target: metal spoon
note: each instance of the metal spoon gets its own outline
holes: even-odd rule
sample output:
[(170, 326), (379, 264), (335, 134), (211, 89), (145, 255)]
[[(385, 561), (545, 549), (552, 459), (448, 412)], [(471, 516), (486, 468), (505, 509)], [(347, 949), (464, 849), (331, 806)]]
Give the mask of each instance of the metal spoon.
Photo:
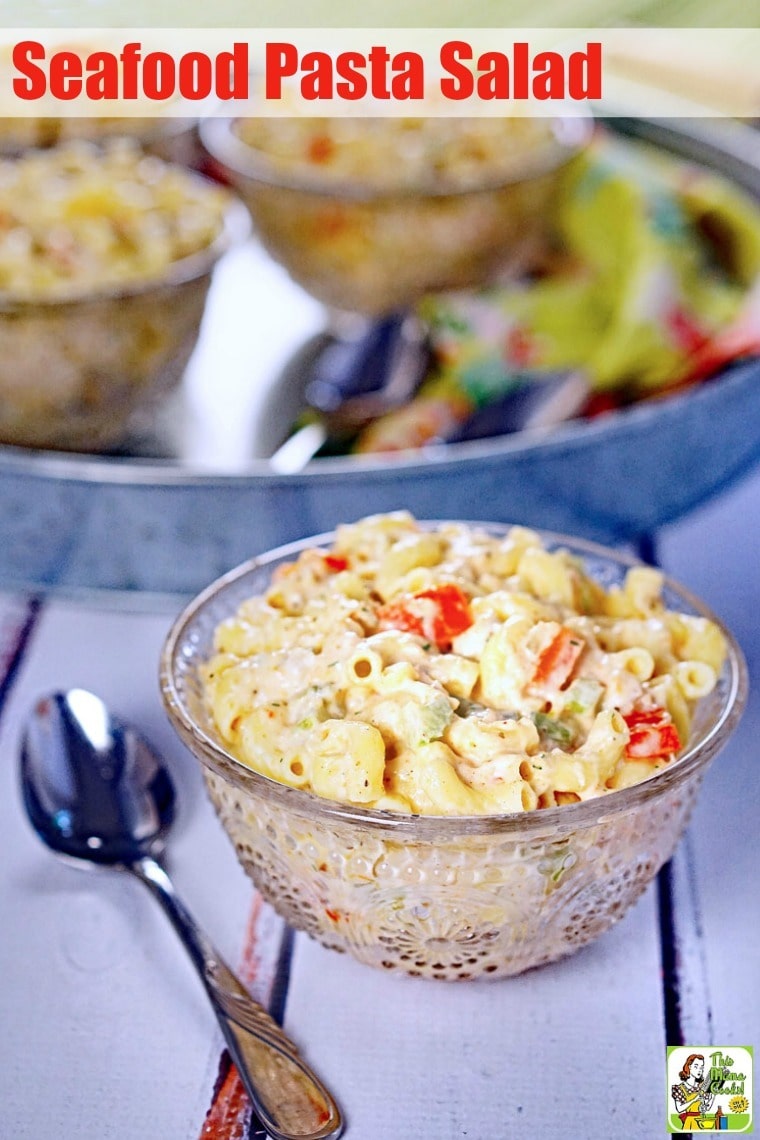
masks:
[(350, 436), (373, 419), (404, 404), (414, 395), (429, 367), (430, 357), (427, 330), (421, 321), (412, 313), (398, 313), (369, 322), (363, 320), (325, 341), (310, 366), (310, 378), (303, 392), (305, 407), (318, 414), (318, 418), (295, 431), (274, 453), (269, 460), (272, 469), (280, 475), (300, 472), (328, 440)]
[(262, 1006), (255, 1002), (207, 939), (177, 896), (168, 875), (158, 859), (174, 815), (175, 789), (160, 758), (134, 729), (112, 716), (102, 701), (87, 691), (77, 689), (40, 699), (32, 711), (21, 746), (21, 780), (24, 803), (31, 823), (43, 841), (59, 855), (128, 871), (141, 880), (160, 903), (191, 957), (214, 1009), (230, 1053), (261, 1122), (273, 1140), (326, 1140), (341, 1135), (343, 1124), (340, 1111), (326, 1088), (304, 1063), (293, 1044)]

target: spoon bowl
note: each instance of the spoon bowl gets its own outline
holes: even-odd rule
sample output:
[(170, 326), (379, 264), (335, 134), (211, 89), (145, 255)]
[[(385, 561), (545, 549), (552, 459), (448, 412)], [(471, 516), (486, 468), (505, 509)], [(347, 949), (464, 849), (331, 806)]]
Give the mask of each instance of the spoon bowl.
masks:
[(80, 688), (40, 698), (33, 708), (22, 740), (20, 770), (23, 801), (32, 826), (47, 846), (64, 858), (127, 871), (139, 878), (162, 906), (194, 964), (214, 1010), (227, 1045), (260, 1123), (274, 1140), (330, 1140), (339, 1136), (344, 1124), (333, 1097), (300, 1056), (295, 1045), (263, 1007), (254, 1001), (179, 899), (159, 858), (175, 813), (175, 792), (170, 776), (160, 757), (137, 731), (113, 715), (98, 697)]
[(40, 838), (53, 850), (68, 857), (108, 865), (128, 864), (147, 855), (156, 855), (162, 850), (175, 814), (175, 791), (168, 771), (149, 743), (132, 728), (113, 715), (95, 695), (80, 689), (41, 698), (35, 706), (22, 742), (21, 761), (22, 790), (27, 813)]

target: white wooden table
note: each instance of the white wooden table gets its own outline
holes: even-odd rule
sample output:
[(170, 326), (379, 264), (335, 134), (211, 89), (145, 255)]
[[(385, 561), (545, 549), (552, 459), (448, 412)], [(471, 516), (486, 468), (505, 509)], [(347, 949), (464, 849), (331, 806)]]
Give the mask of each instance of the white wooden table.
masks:
[[(760, 1044), (758, 764), (760, 760), (760, 698), (754, 693), (740, 729), (708, 774), (692, 826), (669, 872), (609, 934), (568, 960), (510, 981), (456, 985), (390, 977), (323, 949), (301, 934), (292, 938), (269, 909), (256, 901), (204, 796), (198, 772), (164, 719), (157, 688), (157, 656), (172, 614), (128, 612), (61, 600), (6, 597), (0, 603), (0, 1000), (3, 1027), (0, 1070), (0, 1136), (12, 1140), (197, 1140), (201, 1135), (232, 1140), (244, 1135), (226, 1093), (216, 1100), (216, 1130), (203, 1126), (220, 1073), (221, 1040), (201, 990), (168, 924), (141, 885), (116, 873), (79, 870), (58, 862), (32, 833), (21, 811), (16, 756), (23, 720), (38, 694), (72, 686), (87, 686), (144, 729), (171, 762), (182, 799), (169, 859), (180, 889), (227, 958), (240, 963), (255, 992), (283, 1013), (287, 1029), (338, 1096), (346, 1112), (349, 1140), (472, 1140), (660, 1137), (665, 1134), (665, 1043)], [(760, 668), (760, 473), (659, 537), (662, 564), (707, 601), (737, 634), (753, 674)]]

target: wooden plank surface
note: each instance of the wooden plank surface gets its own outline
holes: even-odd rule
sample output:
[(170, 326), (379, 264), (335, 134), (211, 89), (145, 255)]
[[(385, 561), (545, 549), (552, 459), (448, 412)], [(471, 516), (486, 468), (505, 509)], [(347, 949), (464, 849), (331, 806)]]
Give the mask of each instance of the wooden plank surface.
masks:
[[(194, 763), (176, 740), (160, 708), (156, 678), (158, 654), (171, 615), (114, 612), (61, 601), (47, 601), (40, 612), (26, 599), (0, 599), (0, 755), (0, 909), (2, 913), (0, 1013), (4, 1027), (0, 1087), (3, 1121), (14, 1137), (44, 1140), (97, 1136), (99, 1140), (198, 1140), (219, 1073), (220, 1041), (199, 987), (168, 925), (139, 885), (118, 875), (74, 870), (53, 859), (21, 818), (15, 758), (23, 719), (38, 694), (78, 684), (96, 690), (122, 715), (136, 721), (167, 756), (180, 789), (182, 808), (170, 852), (177, 885), (221, 949), (235, 963), (245, 942), (253, 895), (208, 805)], [(349, 1122), (347, 1136), (362, 1140), (412, 1136), (425, 1140), (580, 1137), (597, 1140), (664, 1134), (664, 1044), (657, 891), (651, 888), (633, 912), (598, 942), (565, 962), (509, 981), (459, 985), (390, 978), (297, 936), (284, 1015), (287, 1028), (342, 1100)], [(756, 1043), (758, 1025), (758, 951), (751, 937), (760, 907), (753, 880), (760, 845), (754, 803), (760, 706), (756, 697), (735, 740), (714, 764), (673, 877), (683, 1033), (727, 1045)], [(756, 476), (714, 506), (662, 535), (661, 554), (665, 566), (706, 598), (737, 633), (754, 670), (760, 658), (756, 572), (760, 550), (760, 477)], [(282, 931), (270, 912), (248, 943), (248, 976), (263, 998), (270, 992)]]
[[(730, 492), (661, 535), (660, 548), (664, 567), (705, 599), (732, 630), (743, 648), (750, 671), (750, 696), (747, 711), (733, 739), (708, 771), (690, 831), (690, 876), (695, 904), (694, 922), (682, 924), (682, 935), (690, 964), (686, 982), (692, 994), (702, 988), (708, 1008), (712, 1044), (760, 1045), (760, 950), (755, 933), (760, 926), (760, 896), (756, 880), (760, 857), (760, 825), (757, 807), (760, 713), (760, 584), (760, 477), (756, 474)], [(686, 997), (687, 1019), (697, 1018), (694, 1034), (703, 1018)], [(699, 980), (699, 969), (704, 970), (704, 984)]]
[(352, 1137), (371, 1140), (405, 1136), (431, 1140), (497, 1140), (506, 1137), (564, 1140), (569, 1136), (617, 1138), (658, 1135), (661, 1129), (663, 1057), (658, 948), (652, 890), (634, 910), (605, 937), (566, 961), (510, 980), (460, 985), (390, 977), (331, 953), (306, 940), (298, 939), (285, 1023), (313, 1057), (319, 1056), (322, 1075), (341, 1092)]
[[(23, 718), (38, 694), (76, 684), (96, 690), (122, 715), (139, 723), (168, 757), (182, 793), (183, 810), (170, 846), (177, 884), (228, 957), (238, 959), (251, 893), (207, 804), (195, 768), (164, 720), (156, 689), (156, 664), (167, 617), (90, 610), (71, 603), (49, 602), (37, 624), (2, 723), (3, 908), (8, 930), (2, 949), (3, 1021), (17, 1027), (2, 1073), (4, 1110), (19, 1135), (37, 1139), (96, 1135), (104, 1140), (132, 1137), (198, 1137), (218, 1070), (219, 1040), (199, 989), (166, 922), (139, 885), (121, 876), (71, 869), (51, 857), (22, 820), (16, 787), (15, 755)], [(654, 894), (650, 891), (631, 916), (605, 939), (567, 963), (506, 983), (459, 987), (389, 978), (298, 938), (286, 1011), (288, 1029), (345, 1102), (355, 1137), (388, 1137), (396, 1127), (425, 1140), (465, 1135), (490, 1140), (505, 1122), (513, 1135), (564, 1136), (566, 1124), (550, 1110), (536, 1070), (559, 1067), (573, 1082), (577, 1119), (590, 1138), (615, 1074), (619, 1049), (627, 1052), (634, 1091), (625, 1117), (643, 1128), (658, 1112), (662, 1036)], [(604, 1107), (605, 1137), (621, 1107), (617, 1097)]]
[(93, 688), (121, 714), (138, 722), (169, 758), (182, 793), (182, 811), (171, 846), (178, 887), (223, 951), (236, 962), (252, 894), (205, 802), (195, 768), (166, 723), (157, 697), (156, 662), (168, 618), (89, 611), (52, 602), (41, 616), (2, 719), (0, 785), (3, 938), (0, 942), (2, 1025), (14, 1029), (3, 1033), (2, 1092), (2, 1135), (47, 1140), (197, 1137), (209, 1101), (220, 1052), (215, 1024), (200, 987), (172, 930), (142, 886), (120, 874), (76, 869), (57, 861), (30, 832), (18, 798), (16, 756), (22, 721), (38, 694), (75, 685)]

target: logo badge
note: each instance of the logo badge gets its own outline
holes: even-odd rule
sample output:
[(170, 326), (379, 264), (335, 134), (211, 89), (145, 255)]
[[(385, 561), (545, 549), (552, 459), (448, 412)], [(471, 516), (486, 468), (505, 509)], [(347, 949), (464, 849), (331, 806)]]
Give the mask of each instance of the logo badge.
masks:
[(753, 1048), (740, 1046), (669, 1046), (667, 1050), (667, 1129), (670, 1133), (714, 1131), (729, 1134), (749, 1134), (753, 1132)]

